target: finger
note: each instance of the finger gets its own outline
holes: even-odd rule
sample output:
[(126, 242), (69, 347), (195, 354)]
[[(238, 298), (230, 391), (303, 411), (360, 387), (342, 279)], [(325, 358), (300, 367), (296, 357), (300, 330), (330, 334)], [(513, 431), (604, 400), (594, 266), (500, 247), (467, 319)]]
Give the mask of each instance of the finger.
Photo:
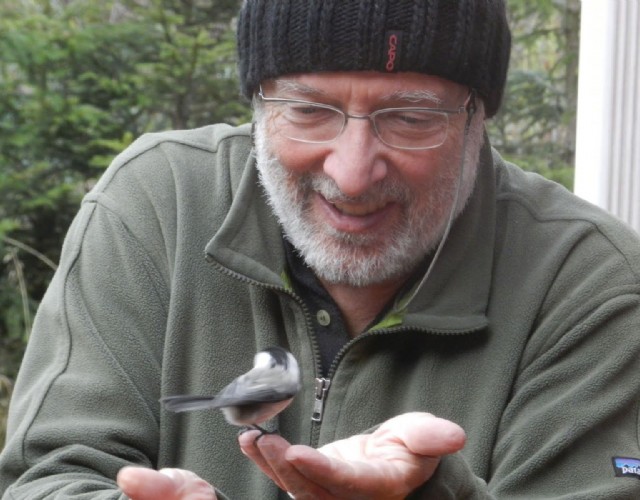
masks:
[(413, 453), (424, 456), (437, 457), (457, 452), (463, 448), (466, 441), (466, 436), (464, 430), (456, 424), (448, 420), (436, 417), (428, 413), (413, 412), (403, 414), (386, 421), (373, 434), (374, 440), (392, 440), (396, 439), (403, 444)]
[[(308, 460), (312, 462), (311, 468), (320, 459), (320, 463), (318, 468), (319, 472), (315, 477), (317, 479), (324, 479), (323, 472), (327, 470), (326, 463), (326, 457), (311, 448), (304, 446), (291, 446), (283, 439), (278, 436), (272, 436), (265, 435), (256, 440), (260, 435), (259, 431), (246, 431), (239, 435), (238, 439), (242, 452), (249, 458), (269, 477), (282, 489), (288, 491), (286, 486), (280, 479), (278, 475), (273, 469), (271, 464), (275, 462), (275, 456), (280, 455), (286, 459), (289, 458), (289, 451), (299, 449), (302, 455), (302, 461)], [(266, 459), (263, 450), (268, 453), (269, 460)], [(267, 445), (258, 447), (258, 443), (263, 444), (263, 440)], [(292, 456), (295, 458), (300, 454), (294, 453)], [(277, 443), (278, 438), (284, 442)]]
[(413, 488), (421, 483), (412, 477), (396, 474), (384, 464), (369, 462), (361, 458), (354, 462), (328, 456), (303, 446), (292, 446), (287, 453), (287, 460), (309, 481), (313, 483), (322, 484), (325, 491), (330, 494), (330, 498), (342, 498), (357, 499), (361, 498), (372, 499), (382, 498), (386, 500), (403, 499)]
[(322, 485), (332, 498), (344, 498), (355, 499), (364, 498), (369, 500), (380, 499), (388, 500), (403, 499), (412, 491), (426, 481), (432, 476), (440, 461), (440, 457), (426, 457), (410, 453), (410, 457), (405, 454), (401, 458), (390, 455), (382, 459), (370, 459), (363, 457), (345, 460), (334, 455), (326, 456), (322, 453), (317, 456), (301, 446), (293, 446), (288, 450), (286, 458), (308, 481)]
[(192, 472), (178, 469), (164, 469), (160, 471), (138, 467), (125, 467), (119, 471), (117, 478), (118, 485), (131, 500), (216, 500), (216, 494), (212, 486)]
[(277, 479), (276, 483), (284, 490), (295, 497), (296, 500), (320, 500), (332, 498), (328, 491), (322, 486), (322, 482), (326, 481), (326, 476), (323, 476), (321, 482), (311, 481), (298, 471), (294, 465), (287, 460), (288, 452), (291, 448), (303, 448), (316, 456), (321, 456), (321, 454), (312, 448), (304, 446), (296, 446), (292, 447), (288, 442), (279, 436), (275, 435), (266, 435), (257, 441), (256, 445), (263, 459)]
[(272, 469), (268, 462), (264, 458), (260, 450), (256, 445), (258, 441), (266, 437), (261, 435), (260, 431), (245, 431), (239, 435), (238, 439), (242, 453), (253, 461), (265, 475), (267, 475), (279, 487), (284, 490), (284, 486), (280, 482), (278, 477)]
[(175, 487), (171, 478), (161, 474), (157, 471), (140, 467), (124, 467), (118, 472), (117, 479), (117, 483), (120, 489), (129, 497), (133, 500), (150, 500), (160, 498), (165, 498), (169, 499), (175, 497)]
[(213, 486), (193, 472), (181, 469), (169, 468), (159, 470), (160, 474), (167, 476), (172, 480), (178, 494), (177, 498), (180, 500), (216, 500), (217, 498)]

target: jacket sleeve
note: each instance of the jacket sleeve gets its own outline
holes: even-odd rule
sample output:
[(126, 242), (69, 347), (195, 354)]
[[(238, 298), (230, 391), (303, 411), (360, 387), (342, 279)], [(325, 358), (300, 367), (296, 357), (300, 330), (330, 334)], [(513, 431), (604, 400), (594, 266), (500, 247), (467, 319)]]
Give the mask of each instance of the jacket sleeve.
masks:
[(490, 489), (498, 497), (554, 498), (598, 498), (617, 499), (640, 498), (640, 474), (621, 476), (622, 471), (613, 466), (617, 458), (640, 459), (638, 426), (640, 395), (640, 296), (638, 285), (620, 285), (612, 288), (590, 289), (571, 309), (559, 308), (543, 319), (525, 351), (519, 376), (515, 381), (512, 398), (504, 412), (492, 459)]
[(11, 406), (7, 443), (0, 460), (0, 491), (9, 499), (73, 498), (83, 494), (95, 499), (113, 499), (122, 497), (115, 484), (116, 473), (123, 465), (132, 464), (152, 467), (156, 461), (159, 432), (158, 400), (161, 375), (161, 359), (168, 304), (168, 275), (166, 269), (161, 270), (160, 259), (138, 242), (128, 226), (117, 213), (117, 205), (103, 193), (96, 193), (85, 200), (66, 238), (60, 265), (39, 308), (32, 334), (16, 385)]
[[(431, 480), (412, 495), (410, 499), (500, 499), (507, 498), (620, 499), (640, 498), (640, 469), (616, 467), (616, 459), (629, 459), (632, 465), (640, 460), (639, 434), (640, 370), (640, 308), (638, 295), (632, 294), (613, 299), (585, 318), (560, 341), (527, 368), (517, 384), (512, 401), (503, 416), (500, 436), (495, 445), (490, 477), (487, 482), (476, 476), (461, 452), (444, 457)], [(598, 331), (604, 327), (606, 334)]]
[[(640, 278), (637, 239), (626, 240), (623, 253), (599, 234), (585, 236), (562, 263), (541, 305), (518, 364), (518, 373), (513, 383), (509, 400), (502, 413), (485, 482), (474, 475), (461, 454), (444, 457), (436, 474), (416, 498), (504, 498), (623, 499), (640, 498), (640, 470), (632, 465), (640, 463), (639, 418), (640, 390)], [(631, 466), (624, 469), (619, 465), (626, 461)]]

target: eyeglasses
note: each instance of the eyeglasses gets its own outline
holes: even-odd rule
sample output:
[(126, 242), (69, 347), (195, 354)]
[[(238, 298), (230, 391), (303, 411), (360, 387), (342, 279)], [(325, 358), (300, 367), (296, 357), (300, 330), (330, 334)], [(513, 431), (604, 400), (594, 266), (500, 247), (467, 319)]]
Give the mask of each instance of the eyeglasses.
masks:
[(405, 107), (381, 109), (365, 115), (357, 115), (346, 113), (340, 109), (330, 105), (302, 100), (273, 97), (265, 97), (261, 86), (258, 95), (259, 99), (272, 108), (272, 124), (277, 132), (288, 139), (305, 143), (318, 144), (330, 143), (338, 138), (344, 130), (349, 118), (368, 120), (372, 125), (376, 135), (383, 143), (390, 147), (409, 150), (422, 150), (436, 148), (445, 142), (449, 127), (449, 116), (465, 113), (473, 103), (474, 91), (471, 90), (464, 103), (456, 109), (446, 109), (419, 107)]

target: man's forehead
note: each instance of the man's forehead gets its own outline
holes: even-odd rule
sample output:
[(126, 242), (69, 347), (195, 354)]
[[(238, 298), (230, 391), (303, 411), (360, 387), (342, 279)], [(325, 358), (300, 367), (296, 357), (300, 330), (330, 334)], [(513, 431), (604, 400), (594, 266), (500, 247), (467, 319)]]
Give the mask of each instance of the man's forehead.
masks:
[(437, 77), (407, 73), (398, 73), (391, 75), (375, 72), (335, 72), (331, 73), (318, 73), (294, 75), (285, 75), (263, 83), (263, 89), (270, 93), (276, 92), (280, 95), (292, 94), (300, 98), (336, 98), (347, 95), (361, 98), (366, 96), (383, 101), (401, 100), (408, 102), (430, 102), (434, 104), (442, 104), (450, 97), (455, 97), (466, 90), (463, 86)]

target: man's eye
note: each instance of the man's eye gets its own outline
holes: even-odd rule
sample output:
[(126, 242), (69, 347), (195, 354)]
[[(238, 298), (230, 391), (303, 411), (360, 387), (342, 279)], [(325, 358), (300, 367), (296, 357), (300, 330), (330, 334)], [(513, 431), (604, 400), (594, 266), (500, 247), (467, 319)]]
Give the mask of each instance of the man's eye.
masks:
[(442, 116), (437, 114), (418, 111), (393, 111), (395, 112), (385, 113), (382, 119), (389, 125), (399, 127), (427, 130), (440, 127), (446, 119)]
[(284, 117), (290, 121), (296, 123), (321, 123), (328, 120), (335, 120), (338, 114), (333, 110), (326, 108), (301, 104), (296, 104), (294, 105), (289, 105), (286, 110)]
[(299, 105), (295, 105), (290, 107), (290, 113), (297, 115), (305, 115), (318, 114), (323, 109), (312, 106)]

